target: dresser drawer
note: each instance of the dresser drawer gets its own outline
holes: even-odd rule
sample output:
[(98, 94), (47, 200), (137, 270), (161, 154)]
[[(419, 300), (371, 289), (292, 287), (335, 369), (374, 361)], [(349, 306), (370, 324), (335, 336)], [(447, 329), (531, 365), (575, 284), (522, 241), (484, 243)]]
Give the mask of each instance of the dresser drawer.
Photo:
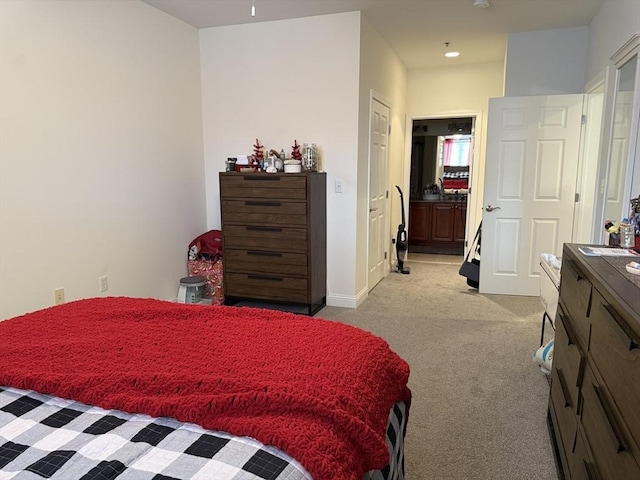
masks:
[(223, 200), (221, 203), (222, 213), (225, 223), (244, 224), (275, 225), (296, 225), (307, 226), (307, 204), (303, 202), (257, 199), (251, 200)]
[(559, 370), (559, 381), (563, 397), (566, 397), (565, 402), (570, 404), (575, 414), (578, 414), (578, 398), (579, 390), (582, 384), (586, 359), (585, 354), (576, 340), (576, 336), (572, 318), (566, 314), (562, 306), (559, 306), (556, 320), (556, 330), (554, 344), (554, 349), (553, 368)]
[(587, 366), (582, 390), (583, 400), (581, 419), (586, 438), (590, 446), (597, 468), (603, 479), (640, 479), (640, 469), (631, 452), (631, 446), (628, 432), (608, 393), (597, 381), (591, 368)]
[(254, 248), (274, 250), (307, 252), (307, 243), (307, 228), (292, 228), (277, 226), (253, 225), (227, 225), (224, 230), (224, 246), (226, 251), (229, 248)]
[(586, 320), (589, 315), (590, 302), (592, 285), (568, 258), (562, 263), (561, 272), (560, 299), (564, 304), (566, 313), (569, 314), (574, 321), (575, 332), (577, 336), (577, 340), (586, 352), (589, 339), (589, 322)]
[(623, 318), (618, 311), (596, 292), (594, 298), (591, 315), (592, 329), (592, 336), (589, 353), (597, 366), (597, 370), (606, 381), (607, 389), (615, 400), (615, 404), (629, 428), (636, 435), (635, 440), (636, 444), (640, 444), (640, 334), (629, 326), (636, 320)]
[(225, 273), (254, 273), (273, 274), (287, 276), (291, 276), (306, 277), (308, 272), (306, 253), (298, 253), (258, 250), (230, 249), (226, 248), (224, 252), (224, 263)]
[(220, 175), (221, 197), (226, 198), (236, 197), (243, 198), (265, 198), (294, 199), (305, 200), (307, 196), (306, 187), (307, 185), (305, 176), (287, 175), (272, 175), (264, 173), (244, 174), (238, 174), (232, 173)]
[(554, 421), (554, 428), (558, 442), (558, 446), (561, 451), (563, 463), (567, 466), (576, 432), (577, 424), (577, 417), (575, 412), (575, 408), (568, 393), (567, 384), (565, 373), (562, 369), (552, 368), (551, 381), (550, 402), (552, 417)]
[(571, 480), (605, 480), (594, 461), (589, 445), (585, 438), (585, 435), (580, 425), (577, 432), (570, 464)]
[(231, 273), (227, 274), (225, 270), (225, 296), (247, 297), (257, 299), (262, 299), (304, 303), (308, 302), (307, 288), (308, 284), (307, 279), (301, 278), (293, 278), (279, 275), (269, 274), (253, 274)]

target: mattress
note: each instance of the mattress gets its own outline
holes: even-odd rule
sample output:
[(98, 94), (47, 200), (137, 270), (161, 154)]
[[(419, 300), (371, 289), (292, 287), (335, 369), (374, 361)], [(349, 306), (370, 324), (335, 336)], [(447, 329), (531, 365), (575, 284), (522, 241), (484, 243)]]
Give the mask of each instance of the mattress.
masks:
[[(312, 478), (300, 463), (275, 447), (265, 445), (252, 438), (234, 436), (224, 432), (206, 430), (195, 424), (185, 423), (169, 418), (155, 418), (141, 414), (130, 414), (116, 410), (107, 410), (35, 392), (7, 387), (0, 387), (0, 478), (4, 480), (13, 479), (34, 480), (44, 478), (67, 480), (73, 479), (166, 480), (308, 480)], [(406, 405), (401, 401), (390, 411), (387, 434), (390, 462), (388, 469), (367, 472), (362, 480), (404, 480), (404, 449), (403, 440), (406, 427)]]

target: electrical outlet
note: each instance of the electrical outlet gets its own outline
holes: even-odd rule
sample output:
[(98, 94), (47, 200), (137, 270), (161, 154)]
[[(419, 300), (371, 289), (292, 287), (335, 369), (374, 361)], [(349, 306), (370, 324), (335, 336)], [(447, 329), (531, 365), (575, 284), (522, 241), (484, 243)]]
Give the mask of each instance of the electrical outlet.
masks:
[(99, 277), (99, 288), (100, 292), (106, 292), (108, 289), (108, 279), (106, 275)]
[(65, 297), (64, 288), (56, 288), (58, 289), (54, 289), (54, 301), (55, 305), (65, 304)]

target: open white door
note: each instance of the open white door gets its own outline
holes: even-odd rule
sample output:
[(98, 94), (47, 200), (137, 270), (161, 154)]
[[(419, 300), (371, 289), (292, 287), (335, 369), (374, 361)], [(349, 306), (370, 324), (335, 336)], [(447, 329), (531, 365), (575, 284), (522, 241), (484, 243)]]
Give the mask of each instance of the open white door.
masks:
[(371, 103), (370, 126), (369, 167), (369, 220), (368, 287), (370, 291), (384, 276), (385, 255), (388, 242), (387, 219), (387, 174), (390, 108), (372, 97)]
[(555, 95), (551, 96), (511, 97), (490, 99), (489, 108), (482, 227), (480, 285), (480, 293), (505, 294), (539, 296), (539, 259), (541, 253), (551, 253), (561, 256), (563, 242), (571, 242), (579, 153), (583, 95)]

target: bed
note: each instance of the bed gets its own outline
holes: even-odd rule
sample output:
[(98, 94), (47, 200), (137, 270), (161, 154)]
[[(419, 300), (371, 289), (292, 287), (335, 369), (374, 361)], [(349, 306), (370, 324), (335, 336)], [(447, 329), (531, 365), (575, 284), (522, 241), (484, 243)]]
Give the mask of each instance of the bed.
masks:
[(269, 310), (220, 306), (186, 305), (150, 299), (112, 297), (80, 300), (0, 322), (0, 479), (126, 479), (333, 480), (404, 480), (404, 438), (411, 397), (408, 383), (409, 367), (382, 339), (355, 327), (335, 322)]

